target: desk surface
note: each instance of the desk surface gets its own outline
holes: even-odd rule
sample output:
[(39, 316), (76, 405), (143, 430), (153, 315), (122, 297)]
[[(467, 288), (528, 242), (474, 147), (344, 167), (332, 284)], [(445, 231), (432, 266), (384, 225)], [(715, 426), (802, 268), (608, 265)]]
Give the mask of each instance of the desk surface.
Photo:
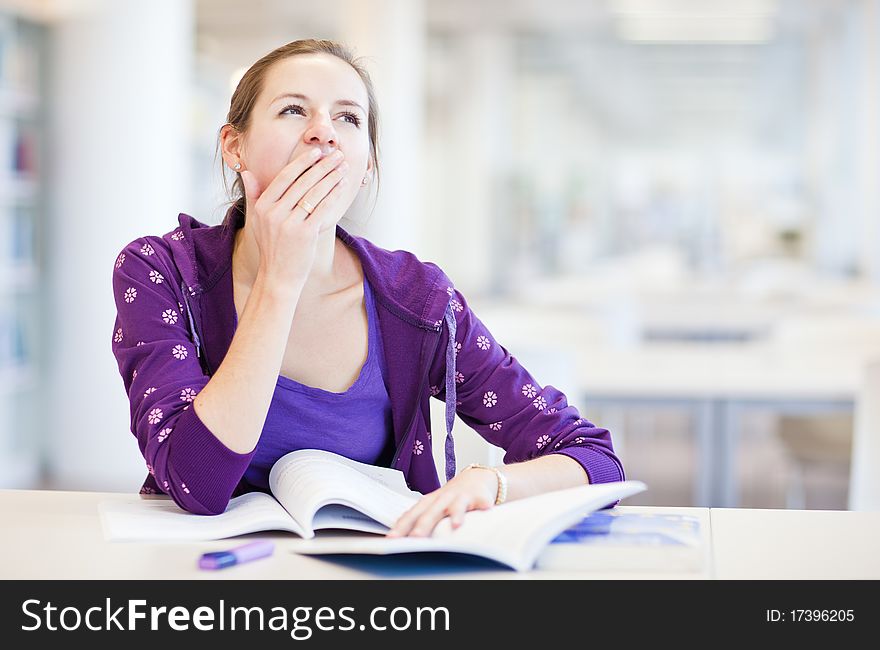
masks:
[(99, 501), (139, 499), (135, 494), (24, 490), (0, 490), (0, 517), (7, 532), (0, 539), (0, 579), (274, 579), (338, 579), (401, 578), (472, 579), (601, 579), (788, 578), (792, 579), (857, 578), (880, 579), (880, 556), (875, 552), (880, 533), (880, 512), (806, 511), (682, 508), (619, 506), (620, 511), (708, 515), (711, 559), (705, 573), (573, 572), (537, 571), (518, 573), (475, 560), (427, 559), (423, 557), (322, 559), (290, 553), (300, 539), (289, 533), (255, 533), (244, 537), (276, 540), (276, 552), (271, 558), (216, 572), (199, 571), (195, 563), (202, 552), (222, 549), (244, 540), (170, 543), (105, 542), (97, 509)]
[(880, 538), (880, 512), (772, 510), (712, 508), (710, 512), (715, 573), (722, 578), (790, 579), (880, 579), (880, 555), (876, 552)]

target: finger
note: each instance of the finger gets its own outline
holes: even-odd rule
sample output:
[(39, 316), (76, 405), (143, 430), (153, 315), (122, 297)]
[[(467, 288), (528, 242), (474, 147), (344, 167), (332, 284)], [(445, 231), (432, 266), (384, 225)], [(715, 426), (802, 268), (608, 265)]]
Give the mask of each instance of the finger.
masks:
[(427, 496), (421, 499), (413, 506), (403, 514), (389, 531), (386, 535), (392, 537), (404, 536), (408, 535), (413, 525), (420, 515), (434, 499)]
[[(343, 176), (335, 176), (331, 180), (338, 179), (335, 184), (324, 197), (320, 199), (315, 210), (304, 218), (319, 222), (319, 232), (326, 229), (336, 221), (339, 214), (335, 207), (342, 197), (342, 193), (347, 184), (347, 179)], [(305, 200), (314, 205), (314, 202), (311, 196), (306, 195), (297, 206), (302, 207), (302, 204)]]
[[(304, 196), (288, 213), (288, 215), (294, 222), (303, 222), (316, 212), (318, 207), (307, 201)], [(306, 203), (310, 204), (307, 210)]]
[(448, 509), (453, 529), (458, 528), (463, 522), (465, 513), (467, 512), (469, 504), (469, 500), (466, 495), (462, 495), (456, 498)]
[(489, 499), (484, 496), (480, 496), (476, 498), (473, 504), (475, 509), (486, 510), (491, 508), (495, 506), (494, 499)]
[(413, 527), (420, 518), (438, 502), (438, 495), (442, 495), (439, 489), (422, 498), (407, 511), (403, 514), (393, 528), (395, 532), (395, 536), (404, 536), (409, 535), (412, 531)]
[(241, 172), (242, 183), (247, 201), (248, 200), (252, 203), (258, 199), (261, 193), (257, 180), (249, 170), (245, 170)]
[[(307, 168), (300, 176), (293, 178), (292, 173), (286, 168), (280, 171), (276, 180), (284, 179), (287, 185), (269, 209), (278, 210), (279, 214), (287, 216), (302, 199), (307, 192), (345, 160), (345, 155), (338, 149)], [(308, 201), (313, 205), (318, 201)]]
[(408, 536), (413, 526), (419, 515), (409, 513), (412, 511), (408, 511), (409, 512), (402, 516), (386, 534), (389, 537), (403, 537)]
[(451, 497), (446, 499), (437, 499), (418, 519), (413, 526), (410, 535), (417, 537), (425, 537), (430, 536), (438, 522), (446, 516), (448, 508), (452, 505), (452, 501)]
[(314, 205), (318, 205), (340, 181), (344, 179), (348, 167), (347, 163), (343, 162), (330, 172), (309, 190), (305, 194), (300, 201), (305, 200)]
[(306, 170), (315, 165), (320, 157), (321, 153), (320, 149), (316, 147), (310, 147), (305, 149), (285, 166), (281, 170), (265, 189), (262, 194), (264, 201), (270, 204), (276, 203), (294, 181), (300, 177)]
[(348, 164), (343, 160), (335, 159), (335, 164), (331, 162), (325, 165), (325, 160), (311, 168), (289, 188), (278, 202), (279, 209), (290, 211), (294, 209), (297, 204), (304, 200), (314, 206), (318, 204), (347, 172)]

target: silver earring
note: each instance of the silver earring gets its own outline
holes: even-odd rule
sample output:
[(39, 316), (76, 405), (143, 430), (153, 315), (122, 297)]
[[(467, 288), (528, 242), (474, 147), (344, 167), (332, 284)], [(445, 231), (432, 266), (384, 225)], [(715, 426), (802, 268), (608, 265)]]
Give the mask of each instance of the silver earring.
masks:
[(239, 162), (237, 162), (234, 166), (233, 168), (237, 171), (241, 169), (241, 163)]
[(361, 183), (362, 186), (366, 186), (368, 181), (366, 177), (363, 177)]

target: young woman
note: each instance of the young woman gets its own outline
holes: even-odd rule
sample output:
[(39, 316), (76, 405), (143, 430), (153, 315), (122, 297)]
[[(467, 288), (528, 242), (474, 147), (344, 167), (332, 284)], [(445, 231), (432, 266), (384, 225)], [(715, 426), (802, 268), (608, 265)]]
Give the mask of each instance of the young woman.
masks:
[[(369, 75), (343, 46), (330, 41), (303, 39), (278, 48), (255, 63), (238, 83), (219, 142), (225, 164), (236, 172), (235, 200), (222, 225), (209, 227), (182, 213), (178, 227), (161, 237), (149, 235), (131, 242), (118, 256), (112, 278), (117, 310), (112, 346), (131, 406), (131, 423), (149, 472), (141, 492), (167, 492), (182, 509), (201, 514), (223, 513), (231, 496), (268, 488), (268, 470), (279, 457), (298, 448), (322, 448), (362, 462), (401, 469), (410, 487), (426, 495), (391, 528), (390, 535), (429, 535), (444, 516), (459, 526), (464, 512), (554, 489), (625, 479), (608, 431), (585, 421), (557, 388), (540, 385), (492, 336), (442, 270), (404, 251), (388, 251), (346, 232), (337, 223), (378, 177), (376, 101)], [(451, 429), (455, 414), (490, 442), (506, 450), (504, 469), (473, 466), (456, 474)], [(430, 396), (446, 401), (446, 482), (441, 488), (431, 451)]]

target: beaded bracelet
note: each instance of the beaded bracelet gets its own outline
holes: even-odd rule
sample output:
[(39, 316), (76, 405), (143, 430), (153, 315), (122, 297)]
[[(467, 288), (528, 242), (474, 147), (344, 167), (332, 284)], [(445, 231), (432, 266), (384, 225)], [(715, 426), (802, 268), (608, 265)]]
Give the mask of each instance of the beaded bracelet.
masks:
[(499, 505), (505, 502), (507, 497), (507, 488), (508, 484), (506, 475), (497, 468), (477, 463), (472, 463), (464, 469), (478, 468), (493, 471), (496, 475), (498, 481), (496, 494), (495, 505)]

